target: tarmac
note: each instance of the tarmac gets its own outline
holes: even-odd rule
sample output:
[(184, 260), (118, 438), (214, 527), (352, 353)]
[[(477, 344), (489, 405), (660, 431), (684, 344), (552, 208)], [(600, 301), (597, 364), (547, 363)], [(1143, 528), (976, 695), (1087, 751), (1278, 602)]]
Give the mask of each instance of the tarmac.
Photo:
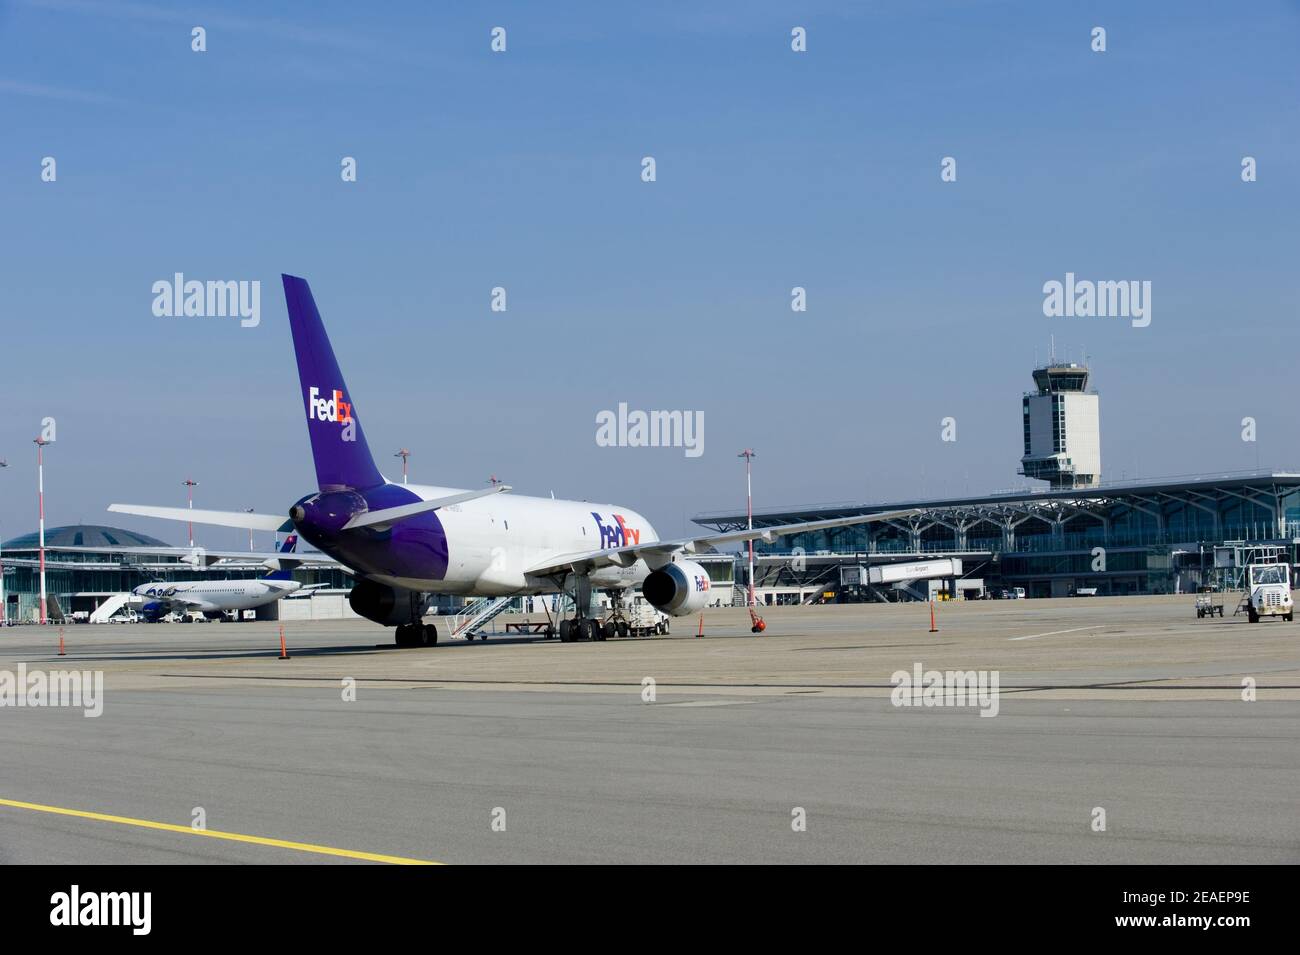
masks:
[[(712, 609), (700, 617), (676, 618), (671, 636), (568, 644), (515, 635), (397, 650), (390, 631), (361, 620), (285, 623), (289, 660), (280, 660), (277, 623), (66, 626), (61, 658), (56, 627), (0, 630), (0, 675), (68, 670), (102, 672), (102, 714), (87, 719), (84, 706), (0, 706), (0, 863), (201, 863), (439, 862), (450, 863), (1296, 863), (1300, 857), (1300, 627), (1281, 621), (1249, 625), (1228, 596), (1227, 618), (1196, 619), (1191, 596), (940, 603), (933, 633), (927, 606), (917, 604), (763, 608), (768, 630), (755, 637), (744, 609)], [(997, 677), (996, 697), (938, 697), (939, 705), (901, 705), (900, 673)]]

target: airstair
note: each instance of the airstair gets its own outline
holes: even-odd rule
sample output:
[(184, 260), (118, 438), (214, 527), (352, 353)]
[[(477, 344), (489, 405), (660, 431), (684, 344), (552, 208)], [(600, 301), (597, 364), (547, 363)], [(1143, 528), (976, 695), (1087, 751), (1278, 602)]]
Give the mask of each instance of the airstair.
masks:
[(119, 593), (111, 596), (104, 600), (89, 617), (89, 623), (108, 623), (110, 618), (121, 609), (133, 600), (134, 595), (129, 593)]
[(485, 597), (479, 598), (466, 605), (461, 611), (451, 617), (449, 636), (463, 636), (470, 640), (483, 627), (507, 609), (516, 598), (511, 596)]

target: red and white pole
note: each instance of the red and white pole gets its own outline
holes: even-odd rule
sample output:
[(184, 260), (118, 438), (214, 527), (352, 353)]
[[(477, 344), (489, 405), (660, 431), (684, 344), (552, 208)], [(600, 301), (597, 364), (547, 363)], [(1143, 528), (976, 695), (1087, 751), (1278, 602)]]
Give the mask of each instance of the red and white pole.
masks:
[(45, 525), (43, 495), (43, 447), (48, 443), (42, 436), (34, 440), (38, 448), (38, 493), (39, 515), (38, 523), (39, 545), (39, 588), (40, 592), (39, 615), (39, 623), (44, 626), (47, 622), (47, 598), (45, 552)]

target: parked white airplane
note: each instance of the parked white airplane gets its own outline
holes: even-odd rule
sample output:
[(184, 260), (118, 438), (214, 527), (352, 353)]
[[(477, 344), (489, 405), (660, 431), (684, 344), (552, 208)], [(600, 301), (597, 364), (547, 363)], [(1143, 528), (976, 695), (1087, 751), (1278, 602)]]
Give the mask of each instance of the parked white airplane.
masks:
[[(297, 564), (295, 560), (284, 558), (276, 561), (277, 569), (259, 579), (207, 580), (172, 582), (156, 582), (140, 585), (133, 589), (132, 594), (145, 600), (140, 613), (147, 622), (156, 622), (168, 614), (177, 611), (198, 611), (209, 617), (217, 617), (228, 611), (241, 611), (266, 605), (300, 589), (303, 585), (291, 577), (290, 564)], [(294, 534), (284, 541), (280, 554), (291, 554), (298, 539)]]
[(611, 590), (617, 600), (625, 589), (639, 585), (650, 604), (676, 617), (696, 613), (708, 603), (711, 581), (704, 567), (689, 558), (695, 549), (913, 515), (906, 510), (663, 541), (644, 517), (626, 506), (507, 495), (504, 484), (478, 490), (388, 483), (376, 467), (308, 285), (303, 279), (285, 275), (283, 279), (319, 491), (305, 496), (289, 509), (289, 522), (272, 515), (114, 504), (109, 511), (232, 527), (271, 530), (292, 527), (325, 554), (352, 569), (358, 580), (349, 597), (357, 614), (396, 629), (398, 646), (436, 643), (437, 628), (421, 622), (432, 594), (519, 595), (565, 592), (575, 596), (575, 618), (560, 623), (560, 639), (604, 639), (612, 634), (588, 613), (591, 590)]

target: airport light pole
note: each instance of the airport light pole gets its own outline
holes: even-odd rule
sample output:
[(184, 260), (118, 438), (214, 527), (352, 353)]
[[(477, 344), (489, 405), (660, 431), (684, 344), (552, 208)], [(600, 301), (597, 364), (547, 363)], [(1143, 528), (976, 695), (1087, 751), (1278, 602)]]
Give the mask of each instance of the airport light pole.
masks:
[[(746, 461), (747, 501), (747, 530), (752, 531), (753, 527), (751, 462), (756, 453), (752, 449), (747, 448), (738, 454), (738, 457), (744, 457)], [(748, 606), (755, 607), (754, 570), (754, 543), (752, 537), (748, 542), (749, 553), (748, 566)]]
[[(187, 487), (188, 509), (192, 511), (192, 488), (199, 485), (188, 477), (183, 483)], [(188, 528), (189, 546), (193, 549), (194, 543), (192, 524), (192, 519), (187, 524)]]
[[(248, 530), (249, 532), (249, 545), (250, 553), (255, 552), (254, 544), (253, 531), (251, 525)], [(255, 513), (255, 508), (244, 508), (244, 513)]]
[(402, 458), (403, 476), (403, 483), (404, 485), (408, 483), (407, 465), (407, 460), (411, 454), (407, 448), (401, 448), (393, 456)]
[(43, 438), (38, 436), (34, 441), (38, 448), (38, 500), (39, 570), (39, 623), (44, 626), (47, 622), (47, 597), (45, 555), (45, 539), (44, 532), (45, 528), (43, 490), (43, 448), (50, 442)]

